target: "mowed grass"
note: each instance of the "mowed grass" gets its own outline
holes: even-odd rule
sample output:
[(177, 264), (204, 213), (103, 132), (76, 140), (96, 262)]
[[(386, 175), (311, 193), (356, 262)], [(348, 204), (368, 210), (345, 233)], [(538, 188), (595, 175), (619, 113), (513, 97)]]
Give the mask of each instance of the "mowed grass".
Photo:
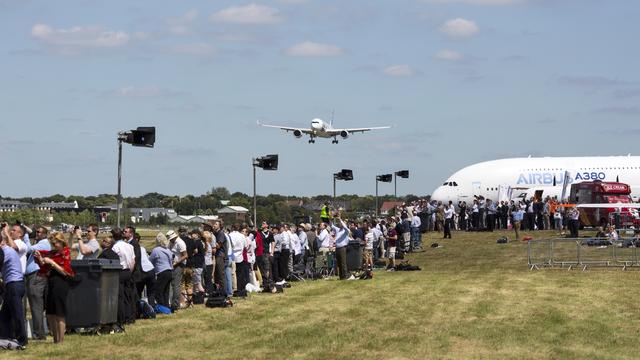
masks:
[[(424, 245), (437, 241), (443, 247), (407, 256), (411, 263), (423, 267), (419, 272), (395, 272), (375, 271), (373, 280), (357, 281), (318, 280), (295, 284), (283, 294), (255, 294), (244, 300), (236, 300), (234, 308), (208, 309), (201, 305), (153, 320), (138, 321), (123, 334), (100, 336), (67, 336), (63, 345), (32, 341), (25, 352), (2, 352), (2, 358), (95, 358), (126, 359), (130, 358), (195, 359), (431, 359), (638, 359), (640, 331), (640, 272), (636, 269), (625, 271), (619, 269), (553, 270), (530, 271), (527, 266), (525, 242), (516, 242), (500, 245), (494, 241), (502, 235), (512, 236), (513, 232), (477, 233), (454, 232), (454, 240), (443, 240), (436, 232), (423, 237)], [(535, 232), (534, 237), (553, 236), (553, 232)]]

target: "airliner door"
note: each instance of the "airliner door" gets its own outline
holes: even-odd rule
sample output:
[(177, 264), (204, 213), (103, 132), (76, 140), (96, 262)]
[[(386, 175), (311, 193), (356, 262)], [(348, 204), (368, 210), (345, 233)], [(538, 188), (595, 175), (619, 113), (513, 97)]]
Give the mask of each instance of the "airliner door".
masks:
[(513, 192), (510, 186), (504, 185), (500, 185), (499, 187), (498, 198), (498, 202), (500, 202), (504, 201), (508, 203), (511, 198)]
[(472, 189), (474, 196), (478, 196), (482, 195), (481, 184), (481, 182), (472, 182)]

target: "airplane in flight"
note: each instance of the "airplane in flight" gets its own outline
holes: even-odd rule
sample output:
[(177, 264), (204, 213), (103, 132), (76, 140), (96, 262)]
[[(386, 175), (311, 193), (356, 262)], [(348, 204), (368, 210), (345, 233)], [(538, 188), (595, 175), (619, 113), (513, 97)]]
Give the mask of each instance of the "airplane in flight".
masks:
[(315, 138), (333, 138), (332, 144), (338, 144), (338, 136), (344, 139), (348, 138), (350, 134), (361, 132), (362, 133), (372, 130), (387, 129), (392, 126), (371, 127), (365, 128), (345, 128), (341, 129), (333, 128), (332, 122), (328, 123), (318, 118), (316, 118), (311, 121), (310, 128), (299, 128), (283, 126), (263, 124), (258, 119), (257, 124), (264, 127), (278, 128), (287, 132), (292, 132), (296, 138), (300, 138), (305, 134), (310, 136), (309, 143), (315, 143)]
[(548, 196), (560, 199), (567, 195), (570, 184), (594, 180), (622, 182), (630, 185), (632, 198), (636, 200), (640, 193), (640, 156), (633, 156), (629, 155), (625, 156), (556, 157), (546, 157), (508, 158), (477, 163), (463, 168), (454, 173), (440, 186), (432, 192), (431, 199), (447, 203), (451, 200), (456, 206), (459, 201), (464, 201), (468, 204), (473, 203), (474, 199), (481, 196), (492, 201), (499, 201), (520, 198), (529, 199), (535, 195), (544, 198)]

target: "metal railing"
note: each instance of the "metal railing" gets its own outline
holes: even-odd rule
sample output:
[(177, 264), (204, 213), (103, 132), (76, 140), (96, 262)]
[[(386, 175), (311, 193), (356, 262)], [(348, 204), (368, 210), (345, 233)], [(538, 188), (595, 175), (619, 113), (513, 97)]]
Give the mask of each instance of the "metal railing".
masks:
[(590, 267), (619, 267), (625, 270), (629, 267), (640, 267), (640, 261), (638, 249), (633, 238), (621, 238), (615, 241), (610, 241), (605, 238), (551, 238), (551, 239), (529, 240), (527, 250), (528, 265), (531, 270), (545, 268), (566, 268), (570, 270), (575, 267), (581, 267), (583, 271)]

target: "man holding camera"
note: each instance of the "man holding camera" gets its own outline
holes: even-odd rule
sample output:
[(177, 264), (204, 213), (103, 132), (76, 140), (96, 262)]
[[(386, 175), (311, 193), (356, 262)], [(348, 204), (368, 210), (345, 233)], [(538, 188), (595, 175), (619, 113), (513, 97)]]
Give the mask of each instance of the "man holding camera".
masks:
[(349, 243), (349, 229), (345, 222), (341, 218), (339, 212), (334, 213), (334, 224), (331, 225), (336, 234), (335, 239), (336, 253), (336, 257), (338, 268), (338, 274), (340, 280), (345, 280), (349, 278), (349, 274), (347, 270), (347, 255), (346, 250)]
[(3, 304), (0, 310), (0, 338), (10, 339), (15, 338), (20, 345), (26, 346), (27, 342), (27, 337), (25, 323), (25, 313), (22, 300), (25, 294), (24, 271), (20, 254), (16, 249), (18, 246), (15, 242), (22, 242), (21, 238), (24, 236), (24, 230), (18, 225), (14, 225), (10, 227), (5, 223), (3, 223), (3, 238), (0, 243), (0, 247), (4, 256), (2, 271), (2, 276), (4, 284)]
[(46, 336), (44, 324), (45, 319), (43, 315), (45, 308), (45, 302), (48, 286), (48, 281), (46, 277), (39, 273), (40, 267), (36, 262), (34, 255), (36, 251), (51, 251), (51, 245), (47, 237), (49, 231), (45, 228), (40, 226), (36, 228), (36, 243), (31, 246), (27, 260), (27, 264), (25, 277), (26, 281), (26, 290), (29, 306), (31, 310), (33, 326), (33, 338), (39, 340), (44, 340)]

